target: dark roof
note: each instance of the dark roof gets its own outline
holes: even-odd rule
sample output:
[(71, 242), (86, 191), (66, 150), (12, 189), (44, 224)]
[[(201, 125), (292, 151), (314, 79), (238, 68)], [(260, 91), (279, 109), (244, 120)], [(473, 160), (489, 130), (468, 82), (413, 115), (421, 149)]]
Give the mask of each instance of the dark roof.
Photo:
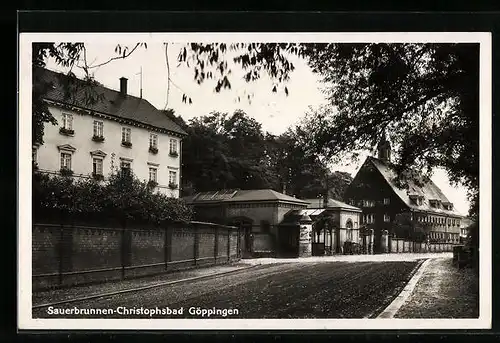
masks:
[[(327, 208), (336, 208), (349, 210), (361, 212), (362, 210), (359, 208), (348, 204), (341, 201), (330, 198), (329, 197), (327, 205)], [(308, 204), (307, 208), (323, 208), (323, 199), (304, 199)]]
[(259, 189), (255, 190), (226, 190), (207, 192), (201, 192), (191, 196), (184, 197), (183, 199), (188, 203), (204, 203), (227, 202), (240, 202), (263, 201), (278, 201), (289, 202), (306, 205), (305, 201), (275, 191), (271, 189)]
[[(372, 163), (384, 178), (397, 196), (410, 208), (423, 211), (461, 216), (455, 209), (449, 210), (432, 207), (430, 204), (430, 200), (438, 200), (443, 203), (450, 202), (441, 190), (432, 180), (428, 180), (428, 182), (424, 182), (422, 186), (410, 180), (408, 183), (408, 189), (402, 189), (397, 186), (395, 182), (396, 173), (391, 165), (379, 159), (369, 156), (365, 162), (365, 163)], [(414, 195), (423, 197), (423, 201), (422, 205), (418, 205), (409, 197)]]
[(45, 96), (47, 100), (69, 105), (84, 109), (101, 113), (167, 130), (176, 134), (186, 135), (185, 131), (165, 114), (156, 108), (145, 99), (136, 97), (129, 94), (124, 97), (118, 91), (107, 88), (102, 85), (98, 85), (92, 88), (92, 93), (103, 96), (102, 100), (98, 100), (95, 104), (89, 104), (85, 101), (89, 88), (84, 85), (82, 80), (77, 79), (76, 94), (72, 94), (71, 99), (65, 99), (65, 93), (61, 80), (69, 76), (46, 69), (39, 69), (42, 81), (53, 84), (49, 88)]

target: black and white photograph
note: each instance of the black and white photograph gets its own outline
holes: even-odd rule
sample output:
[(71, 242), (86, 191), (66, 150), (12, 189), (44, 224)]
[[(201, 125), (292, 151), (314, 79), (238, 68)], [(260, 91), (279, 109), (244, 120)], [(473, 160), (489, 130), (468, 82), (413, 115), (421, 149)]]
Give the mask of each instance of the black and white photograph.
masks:
[(19, 50), (19, 278), (18, 301), (20, 329), (445, 329), (490, 328), (491, 322), (491, 38), (488, 33), (331, 33), (21, 33)]

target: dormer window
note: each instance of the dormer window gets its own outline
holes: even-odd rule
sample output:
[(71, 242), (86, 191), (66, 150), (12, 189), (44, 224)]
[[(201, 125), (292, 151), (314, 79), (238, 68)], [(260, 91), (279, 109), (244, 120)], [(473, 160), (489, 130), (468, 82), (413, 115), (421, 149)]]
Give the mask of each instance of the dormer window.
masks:
[(444, 202), (442, 203), (444, 208), (445, 209), (451, 211), (453, 210), (453, 203), (449, 202)]
[(424, 197), (420, 195), (416, 194), (411, 194), (413, 195), (409, 195), (410, 199), (417, 205), (420, 206), (424, 205), (423, 204)]
[(440, 208), (440, 201), (437, 199), (431, 199), (430, 201), (429, 199), (429, 204), (430, 202), (431, 207), (436, 208)]

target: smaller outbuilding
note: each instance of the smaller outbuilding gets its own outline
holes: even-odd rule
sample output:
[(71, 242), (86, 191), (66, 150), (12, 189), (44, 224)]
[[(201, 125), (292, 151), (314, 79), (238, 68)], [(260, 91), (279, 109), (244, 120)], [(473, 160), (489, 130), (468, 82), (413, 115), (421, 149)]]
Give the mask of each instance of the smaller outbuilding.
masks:
[(280, 241), (280, 251), (284, 254), (294, 256), (304, 256), (313, 255), (313, 256), (348, 253), (359, 253), (367, 249), (370, 243), (370, 237), (365, 238), (360, 232), (359, 226), (362, 211), (361, 209), (334, 199), (304, 199), (307, 204), (307, 208), (294, 210), (286, 214), (280, 225), (280, 237), (289, 239)]
[[(279, 242), (289, 239), (287, 232), (281, 230), (280, 224), (287, 213), (294, 210), (307, 208), (307, 203), (297, 198), (269, 189), (242, 190), (238, 189), (227, 189), (225, 190), (202, 192), (183, 198), (187, 204), (193, 207), (196, 220), (218, 223), (239, 227), (242, 255), (246, 258), (262, 256), (279, 256)], [(281, 238), (281, 234), (286, 235)]]

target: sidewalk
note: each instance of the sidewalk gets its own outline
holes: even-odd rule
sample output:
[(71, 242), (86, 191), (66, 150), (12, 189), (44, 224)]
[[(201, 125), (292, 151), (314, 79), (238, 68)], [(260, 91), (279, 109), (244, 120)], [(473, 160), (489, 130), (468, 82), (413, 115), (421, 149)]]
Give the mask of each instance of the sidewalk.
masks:
[(145, 287), (152, 287), (166, 283), (181, 282), (186, 279), (199, 278), (221, 275), (253, 267), (253, 265), (243, 262), (236, 263), (189, 270), (144, 277), (113, 282), (85, 285), (68, 288), (33, 292), (32, 297), (32, 306), (39, 306), (44, 304), (68, 301), (73, 299), (90, 297), (95, 296)]
[(454, 255), (450, 252), (440, 252), (438, 253), (396, 253), (365, 255), (343, 255), (321, 256), (290, 258), (259, 258), (244, 260), (248, 264), (258, 265), (278, 263), (302, 263), (333, 262), (398, 262), (411, 261), (434, 258), (452, 258)]
[(473, 269), (469, 268), (459, 269), (452, 264), (452, 258), (446, 257), (432, 259), (428, 264), (410, 296), (394, 316), (396, 318), (478, 318), (479, 312), (479, 279), (474, 273)]

